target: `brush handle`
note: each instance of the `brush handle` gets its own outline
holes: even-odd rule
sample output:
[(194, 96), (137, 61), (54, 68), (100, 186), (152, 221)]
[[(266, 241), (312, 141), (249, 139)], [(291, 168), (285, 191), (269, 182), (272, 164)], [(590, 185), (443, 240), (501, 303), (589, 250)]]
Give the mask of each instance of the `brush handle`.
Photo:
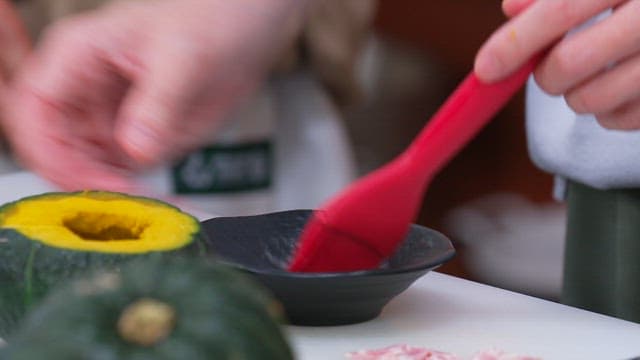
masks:
[(423, 174), (427, 179), (433, 176), (477, 134), (511, 98), (523, 85), (540, 60), (541, 56), (536, 56), (530, 60), (517, 71), (501, 81), (490, 84), (485, 84), (478, 79), (474, 72), (470, 73), (433, 116), (403, 155), (403, 162), (412, 166), (419, 167), (412, 173)]

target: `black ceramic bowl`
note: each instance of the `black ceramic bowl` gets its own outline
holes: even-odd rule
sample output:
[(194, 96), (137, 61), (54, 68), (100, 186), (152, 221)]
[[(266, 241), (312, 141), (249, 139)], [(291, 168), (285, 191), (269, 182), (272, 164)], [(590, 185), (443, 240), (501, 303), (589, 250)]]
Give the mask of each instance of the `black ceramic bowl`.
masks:
[(290, 324), (298, 325), (338, 325), (362, 322), (377, 317), (385, 305), (420, 277), (452, 258), (455, 252), (451, 242), (442, 234), (421, 226), (412, 225), (408, 235), (396, 253), (378, 269), (363, 271), (335, 273), (294, 273), (286, 271), (286, 264), (291, 257), (301, 232), (311, 214), (311, 210), (295, 210), (254, 216), (213, 218), (202, 223), (211, 247), (223, 261), (248, 272), (269, 289), (283, 305)]

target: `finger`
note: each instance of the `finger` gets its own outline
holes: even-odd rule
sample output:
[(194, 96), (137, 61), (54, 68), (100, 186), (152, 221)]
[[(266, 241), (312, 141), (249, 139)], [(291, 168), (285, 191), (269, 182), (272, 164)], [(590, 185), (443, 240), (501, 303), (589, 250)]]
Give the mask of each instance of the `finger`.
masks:
[(505, 15), (506, 15), (510, 18), (514, 17), (523, 11), (537, 0), (503, 0), (502, 5), (502, 9)]
[(28, 59), (18, 75), (18, 81), (35, 93), (51, 102), (62, 106), (66, 105), (73, 106), (79, 105), (90, 92), (90, 79), (94, 78), (97, 71), (101, 70), (94, 59), (87, 42), (77, 37), (71, 36), (72, 32), (63, 32), (56, 30), (55, 35), (46, 37), (39, 49)]
[(637, 15), (640, 11), (640, 1), (634, 0), (626, 3), (621, 6), (610, 16), (588, 28), (573, 35), (564, 40), (549, 53), (545, 61), (536, 71), (536, 81), (546, 91), (552, 94), (562, 94), (610, 66), (616, 62), (640, 51), (640, 39), (637, 35), (640, 31), (640, 23)]
[(614, 130), (635, 130), (640, 129), (640, 99), (636, 99), (633, 101), (627, 103), (608, 113), (601, 114), (597, 114), (596, 118), (603, 127)]
[[(192, 114), (202, 111), (194, 100), (202, 96), (202, 75), (205, 69), (197, 70), (198, 64), (209, 62), (200, 58), (189, 49), (180, 49), (175, 47), (163, 50), (164, 56), (152, 56), (149, 63), (133, 81), (132, 87), (123, 103), (117, 118), (116, 138), (130, 156), (144, 164), (154, 164), (168, 159), (174, 154), (187, 151), (186, 146), (203, 134), (193, 133)], [(174, 42), (185, 46), (185, 42)]]
[[(27, 60), (16, 77), (14, 86), (25, 96), (34, 96), (51, 105), (54, 110), (64, 114), (65, 123), (56, 125), (73, 129), (73, 135), (84, 140), (95, 133), (95, 137), (113, 141), (114, 118), (129, 82), (104, 58), (108, 46), (104, 45), (107, 32), (102, 31), (99, 36), (86, 35), (96, 33), (94, 26), (87, 26), (86, 18), (82, 17), (58, 23), (52, 28), (48, 30), (40, 47)], [(30, 122), (43, 120), (23, 117), (23, 121)]]
[(568, 104), (575, 112), (585, 114), (585, 113), (598, 114), (608, 113), (635, 99), (640, 97), (640, 58), (640, 54), (632, 57), (618, 64), (614, 67), (607, 71), (569, 91), (565, 94), (565, 98)]
[(514, 71), (535, 54), (540, 52), (553, 44), (571, 29), (606, 9), (625, 1), (623, 0), (537, 0), (525, 12), (514, 18), (498, 29), (480, 49), (475, 61), (474, 69), (479, 78), (487, 82), (496, 82)]
[(126, 168), (109, 161), (104, 161), (106, 154), (97, 155), (99, 147), (88, 152), (88, 148), (84, 148), (80, 139), (69, 134), (67, 127), (55, 125), (64, 122), (63, 115), (48, 103), (35, 96), (23, 93), (19, 95), (12, 91), (10, 98), (11, 104), (7, 112), (13, 121), (7, 122), (8, 126), (6, 130), (10, 135), (13, 149), (20, 162), (28, 168), (33, 169), (42, 176), (66, 190), (102, 189), (120, 191), (128, 191), (135, 187)]
[(7, 81), (11, 76), (15, 70), (30, 51), (31, 45), (29, 37), (22, 21), (12, 5), (5, 0), (0, 0), (0, 80)]
[(23, 164), (66, 189), (95, 187), (125, 190), (130, 186), (126, 174), (128, 169), (122, 153), (113, 141), (112, 130), (117, 98), (110, 91), (114, 76), (101, 55), (99, 37), (86, 35), (92, 28), (85, 28), (82, 21), (74, 20), (58, 24), (47, 33), (40, 48), (27, 59), (8, 92), (6, 101), (7, 131), (13, 147)]

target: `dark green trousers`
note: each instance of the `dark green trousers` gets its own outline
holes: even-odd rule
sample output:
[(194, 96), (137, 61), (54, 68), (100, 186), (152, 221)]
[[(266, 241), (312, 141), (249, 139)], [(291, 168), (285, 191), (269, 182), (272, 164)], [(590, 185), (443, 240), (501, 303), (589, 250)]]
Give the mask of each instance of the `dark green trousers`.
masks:
[(599, 190), (571, 181), (568, 185), (568, 216), (562, 303), (640, 323), (640, 189)]

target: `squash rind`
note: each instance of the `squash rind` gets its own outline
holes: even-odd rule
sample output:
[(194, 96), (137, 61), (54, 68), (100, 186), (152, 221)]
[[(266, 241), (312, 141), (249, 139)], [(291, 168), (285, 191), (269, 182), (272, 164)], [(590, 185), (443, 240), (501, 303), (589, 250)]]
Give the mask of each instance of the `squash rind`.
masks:
[[(0, 337), (6, 337), (15, 329), (28, 309), (39, 302), (51, 289), (61, 282), (95, 268), (115, 269), (122, 264), (133, 259), (145, 257), (158, 253), (168, 256), (180, 255), (197, 256), (204, 255), (203, 235), (200, 231), (199, 222), (193, 218), (198, 229), (186, 234), (187, 239), (181, 247), (167, 249), (163, 248), (136, 253), (118, 252), (101, 252), (96, 250), (66, 249), (51, 245), (38, 239), (31, 238), (14, 228), (0, 228)], [(145, 201), (170, 208), (186, 216), (190, 216), (171, 205), (152, 199), (117, 193), (99, 192), (51, 193), (31, 196), (0, 207), (0, 225), (7, 214), (16, 210), (21, 201), (32, 201), (46, 197), (61, 198), (88, 194), (107, 199), (114, 196), (121, 198), (126, 197), (132, 201)]]
[[(8, 341), (9, 345), (4, 351), (8, 358), (46, 358), (52, 360), (81, 358), (92, 359), (98, 351), (102, 359), (156, 359), (160, 360), (181, 359), (203, 359), (290, 360), (294, 357), (278, 320), (268, 312), (274, 300), (262, 287), (244, 274), (225, 265), (199, 259), (150, 257), (125, 264), (117, 274), (119, 280), (115, 287), (111, 281), (104, 287), (92, 285), (100, 282), (97, 278), (112, 273), (98, 272), (68, 283), (53, 292), (31, 313), (19, 331)], [(173, 307), (177, 313), (175, 327), (165, 340), (149, 347), (128, 342), (118, 335), (116, 323), (124, 308), (142, 298), (156, 299)]]

